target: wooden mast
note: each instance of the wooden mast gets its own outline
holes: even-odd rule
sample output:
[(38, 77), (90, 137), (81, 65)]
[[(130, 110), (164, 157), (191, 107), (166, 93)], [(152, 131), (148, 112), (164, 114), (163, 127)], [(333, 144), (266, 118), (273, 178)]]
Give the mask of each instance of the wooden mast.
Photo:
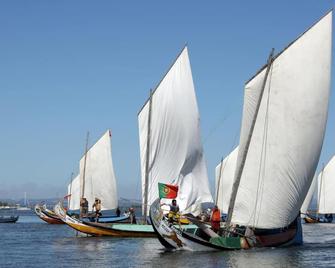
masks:
[(319, 212), (319, 210), (321, 198), (321, 194), (323, 183), (323, 175), (325, 166), (323, 162), (323, 164), (321, 173), (320, 182), (320, 188), (318, 193), (318, 197), (317, 210), (316, 215), (318, 218)]
[(82, 181), (82, 187), (81, 198), (85, 197), (84, 196), (85, 186), (85, 180), (86, 164), (87, 158), (88, 144), (89, 136), (89, 132), (87, 132), (86, 141), (85, 149), (84, 164), (83, 172)]
[(244, 150), (242, 153), (242, 156), (241, 163), (236, 173), (235, 179), (233, 184), (231, 197), (230, 199), (227, 218), (226, 223), (226, 227), (229, 228), (231, 222), (232, 216), (233, 211), (236, 199), (236, 197), (242, 174), (246, 160), (250, 144), (254, 129), (258, 114), (261, 102), (266, 84), (267, 78), (271, 68), (272, 63), (274, 59), (274, 49), (272, 49), (268, 58), (267, 65), (267, 67), (260, 94), (257, 104), (255, 112), (251, 125)]
[(153, 92), (151, 88), (150, 93), (149, 103), (148, 122), (147, 135), (146, 152), (146, 156), (145, 175), (144, 196), (144, 205), (143, 214), (145, 222), (146, 222), (146, 219), (148, 207), (148, 194), (149, 174), (149, 165), (150, 151), (149, 153), (150, 148), (151, 128), (151, 123), (152, 103), (152, 96)]
[(70, 205), (72, 196), (72, 189), (73, 175), (74, 174), (72, 171), (70, 178), (70, 190), (68, 200), (68, 209), (70, 209)]
[(218, 204), (218, 198), (220, 185), (222, 172), (223, 166), (223, 156), (220, 163), (220, 169), (218, 181), (217, 186), (216, 192), (215, 203), (216, 207)]

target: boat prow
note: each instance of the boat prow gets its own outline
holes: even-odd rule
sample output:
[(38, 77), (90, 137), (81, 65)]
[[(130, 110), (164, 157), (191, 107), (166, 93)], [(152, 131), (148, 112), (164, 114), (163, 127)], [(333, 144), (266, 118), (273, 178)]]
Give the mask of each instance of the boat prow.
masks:
[(53, 211), (45, 209), (41, 205), (37, 204), (36, 206), (35, 204), (34, 210), (37, 216), (44, 221), (50, 224), (64, 224), (64, 223)]

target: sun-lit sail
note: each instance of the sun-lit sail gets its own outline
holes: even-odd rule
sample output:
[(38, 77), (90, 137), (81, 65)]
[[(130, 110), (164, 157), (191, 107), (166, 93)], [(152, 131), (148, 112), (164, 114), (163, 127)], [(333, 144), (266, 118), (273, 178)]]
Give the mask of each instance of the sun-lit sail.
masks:
[(216, 180), (215, 184), (216, 194), (216, 203), (219, 208), (223, 213), (227, 213), (228, 211), (229, 202), (231, 194), (235, 171), (238, 152), (238, 147), (236, 147), (215, 169)]
[(117, 189), (112, 160), (111, 147), (111, 135), (109, 130), (86, 152), (86, 159), (85, 176), (83, 181), (85, 161), (85, 154), (80, 161), (80, 174), (81, 178), (80, 183), (82, 190), (84, 187), (84, 197), (88, 200), (90, 208), (93, 205), (95, 197), (101, 200), (103, 210), (114, 209), (117, 207), (118, 203)]
[(301, 208), (301, 212), (302, 214), (306, 214), (310, 208), (310, 207), (313, 197), (316, 197), (317, 195), (317, 179), (315, 175), (313, 179), (313, 180), (307, 194), (305, 199), (303, 203)]
[[(232, 222), (237, 224), (259, 228), (279, 228), (289, 225), (297, 216), (311, 183), (318, 162), (323, 141), (327, 117), (331, 70), (332, 24), (332, 12), (330, 12), (276, 57), (271, 65), (260, 107), (257, 117), (240, 183), (237, 191), (235, 205), (233, 209)], [(265, 68), (249, 81), (245, 87), (244, 103), (237, 170), (241, 165), (241, 154), (245, 149), (246, 143), (265, 75)]]
[[(180, 208), (182, 212), (191, 212), (195, 214), (199, 214), (199, 204), (203, 202), (211, 202), (212, 198), (209, 189), (207, 173), (203, 152), (200, 134), (200, 126), (199, 113), (194, 88), (187, 47), (186, 46), (180, 55), (153, 93), (151, 100), (151, 118), (149, 160), (148, 206), (150, 206), (158, 196), (158, 182), (180, 185), (177, 199)], [(145, 200), (145, 186), (148, 127), (149, 107), (150, 101), (148, 101), (138, 115), (141, 159), (142, 183), (142, 188), (143, 200)]]
[(71, 210), (78, 210), (80, 207), (80, 177), (81, 176), (77, 175), (68, 186), (68, 201), (69, 207), (67, 207)]
[(335, 213), (335, 196), (334, 192), (335, 188), (335, 156), (332, 157), (332, 158), (320, 173), (318, 176), (318, 195), (319, 193), (318, 199), (319, 203), (318, 204), (318, 213), (324, 214), (328, 214)]

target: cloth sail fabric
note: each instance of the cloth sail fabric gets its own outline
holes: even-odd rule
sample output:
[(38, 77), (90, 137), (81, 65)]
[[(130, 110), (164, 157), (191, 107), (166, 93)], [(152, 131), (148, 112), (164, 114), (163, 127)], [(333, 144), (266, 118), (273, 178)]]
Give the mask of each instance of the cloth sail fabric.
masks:
[[(271, 229), (284, 227), (291, 223), (298, 214), (311, 183), (319, 158), (325, 130), (327, 116), (331, 71), (332, 21), (332, 12), (330, 12), (275, 58), (269, 74), (260, 107), (237, 194), (232, 216), (232, 223), (259, 228)], [(264, 69), (248, 82), (245, 86), (244, 102), (237, 169), (241, 166), (242, 153), (244, 150), (264, 78), (266, 69)]]
[(78, 210), (80, 207), (80, 178), (79, 173), (72, 181), (68, 186), (68, 196), (69, 194), (68, 200), (68, 204), (69, 204), (68, 208), (71, 210)]
[[(308, 210), (309, 209), (310, 209), (311, 202), (313, 198), (317, 196), (317, 178), (318, 177), (314, 176), (312, 182), (305, 199), (303, 203), (301, 208), (301, 212), (302, 214), (306, 214)], [(304, 217), (304, 215), (301, 216)]]
[(235, 171), (238, 153), (238, 147), (237, 147), (217, 166), (215, 170), (216, 180), (216, 202), (219, 209), (224, 213), (228, 213), (229, 202), (230, 200)]
[(84, 196), (88, 201), (90, 208), (93, 204), (95, 198), (100, 198), (102, 205), (102, 210), (109, 210), (114, 209), (118, 206), (118, 201), (116, 181), (113, 166), (111, 150), (111, 134), (109, 130), (86, 152), (86, 160), (85, 177), (84, 179), (85, 154), (80, 161), (80, 178), (81, 191), (83, 187), (84, 182)]
[[(210, 193), (206, 167), (203, 154), (203, 149), (200, 134), (200, 124), (199, 113), (195, 94), (187, 47), (186, 46), (182, 52), (156, 89), (152, 95), (151, 132), (149, 157), (148, 207), (158, 198), (158, 182), (179, 185), (179, 190), (177, 200), (181, 212), (186, 213), (190, 212), (196, 215), (200, 213), (200, 204), (203, 202), (213, 202), (212, 197)], [(139, 129), (142, 185), (142, 200), (144, 200), (145, 186), (145, 173), (148, 129), (149, 101), (148, 101), (138, 115)]]
[(335, 196), (334, 192), (335, 188), (335, 156), (332, 157), (332, 158), (320, 173), (318, 176), (318, 191), (319, 195), (318, 200), (319, 200), (318, 207), (318, 213), (325, 214), (331, 213), (335, 213)]

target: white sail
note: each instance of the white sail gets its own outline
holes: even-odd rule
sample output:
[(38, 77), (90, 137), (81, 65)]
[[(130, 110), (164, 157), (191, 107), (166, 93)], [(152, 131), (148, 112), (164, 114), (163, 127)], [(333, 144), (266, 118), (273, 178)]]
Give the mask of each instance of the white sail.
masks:
[[(309, 189), (305, 199), (303, 203), (301, 209), (301, 213), (305, 215), (310, 208), (311, 202), (314, 196), (316, 197), (317, 185), (317, 177), (315, 176), (314, 175), (312, 183)], [(303, 217), (305, 216), (303, 215), (302, 215)]]
[(220, 210), (224, 213), (228, 213), (229, 202), (230, 200), (235, 171), (238, 153), (238, 147), (236, 147), (215, 169), (216, 181), (215, 186), (216, 184), (216, 203)]
[(79, 173), (72, 181), (68, 186), (68, 195), (69, 195), (68, 199), (69, 207), (67, 207), (71, 210), (78, 210), (80, 207), (80, 178)]
[[(179, 188), (177, 201), (182, 212), (190, 212), (194, 214), (199, 214), (199, 204), (203, 202), (212, 202), (212, 198), (210, 193), (206, 167), (204, 159), (200, 135), (200, 124), (198, 108), (196, 99), (187, 48), (185, 48), (180, 55), (152, 95), (151, 134), (149, 153), (149, 173), (148, 196), (148, 207), (158, 196), (158, 182), (178, 184)], [(145, 185), (145, 173), (147, 144), (148, 124), (149, 103), (148, 101), (138, 115), (140, 144), (142, 180), (142, 193), (144, 201)]]
[[(266, 84), (245, 164), (236, 197), (232, 218), (232, 223), (260, 228), (280, 228), (288, 225), (296, 218), (309, 188), (318, 162), (323, 141), (326, 123), (330, 85), (331, 67), (332, 25), (332, 12), (330, 12), (276, 57), (272, 64)], [(241, 166), (242, 153), (245, 148), (253, 116), (256, 110), (256, 105), (262, 86), (266, 70), (265, 68), (246, 84), (237, 169)]]
[(318, 200), (319, 200), (318, 207), (318, 213), (325, 214), (331, 213), (335, 213), (335, 197), (334, 193), (335, 187), (335, 156), (332, 157), (332, 158), (320, 173), (318, 176), (318, 191), (319, 195)]
[[(84, 185), (84, 197), (89, 201), (89, 208), (93, 205), (95, 197), (101, 200), (103, 210), (114, 209), (117, 207), (118, 203), (117, 189), (112, 160), (111, 147), (111, 135), (109, 130), (87, 151), (86, 158), (86, 168), (85, 165), (85, 154), (80, 161), (81, 190)], [(84, 166), (85, 168), (85, 180), (83, 183)]]

